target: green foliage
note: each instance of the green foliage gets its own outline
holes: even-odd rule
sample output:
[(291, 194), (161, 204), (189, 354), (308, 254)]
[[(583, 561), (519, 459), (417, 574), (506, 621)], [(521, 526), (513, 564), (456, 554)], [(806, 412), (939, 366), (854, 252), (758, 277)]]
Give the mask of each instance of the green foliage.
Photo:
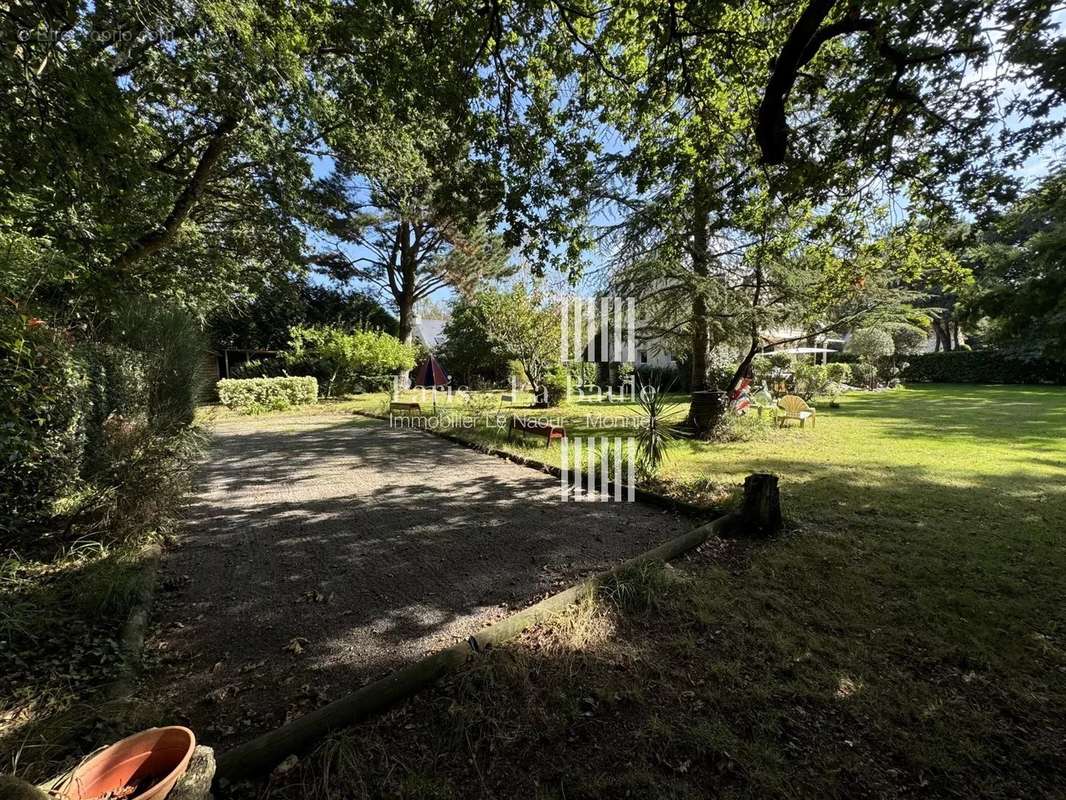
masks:
[(907, 355), (917, 353), (928, 338), (928, 333), (925, 329), (912, 325), (902, 325), (892, 328), (891, 335), (894, 346), (894, 354)]
[(511, 291), (483, 295), (483, 318), (486, 330), (493, 345), (508, 358), (520, 362), (537, 397), (542, 401), (548, 393), (558, 393), (558, 380), (550, 390), (546, 385), (546, 381), (560, 363), (560, 311), (558, 305), (550, 300), (538, 289), (529, 290), (517, 284)]
[(88, 411), (86, 417), (86, 438), (84, 474), (92, 475), (107, 467), (110, 461), (107, 422), (113, 416), (130, 419), (143, 415), (148, 405), (149, 388), (147, 382), (147, 357), (123, 345), (105, 343), (83, 345), (78, 349), (86, 364), (89, 380)]
[(505, 381), (509, 374), (506, 354), (491, 339), (485, 323), (485, 298), (493, 292), (483, 291), (467, 297), (461, 296), (453, 304), (450, 317), (443, 330), (444, 342), (439, 355), (442, 362), (459, 384), (471, 386), (479, 380), (495, 383)]
[(271, 282), (256, 293), (254, 300), (236, 307), (217, 312), (212, 316), (209, 331), (212, 344), (219, 348), (281, 350), (288, 346), (289, 331), (292, 327), (321, 325), (352, 329), (378, 329), (394, 335), (397, 331), (397, 320), (369, 295), (356, 291), (349, 291), (311, 282), (305, 278), (286, 275)]
[(857, 384), (866, 388), (875, 388), (878, 378), (878, 372), (877, 367), (873, 364), (865, 362), (860, 362), (852, 365), (852, 372), (853, 378)]
[(229, 377), (234, 379), (265, 378), (282, 377), (287, 376), (285, 360), (281, 358), (269, 358), (267, 359), (253, 359), (231, 368), (229, 372)]
[(1066, 172), (1060, 170), (1046, 179), (1038, 188), (1015, 204), (992, 226), (984, 233), (984, 241), (970, 251), (969, 256), (975, 261), (980, 287), (972, 303), (978, 312), (988, 317), (989, 334), (994, 343), (1010, 349), (1018, 356), (1066, 359)]
[(639, 388), (637, 399), (639, 411), (641, 416), (637, 430), (637, 467), (640, 478), (646, 482), (656, 477), (668, 455), (670, 445), (680, 436), (676, 419), (681, 407), (667, 397), (671, 387), (641, 384)]
[(558, 365), (543, 377), (540, 391), (536, 394), (539, 403), (548, 407), (556, 407), (566, 401), (570, 378), (568, 371), (562, 365)]
[(316, 402), (318, 397), (318, 385), (315, 377), (281, 377), (277, 378), (226, 379), (218, 381), (218, 391), (220, 402), (227, 407), (250, 413), (259, 413), (263, 411), (285, 410), (291, 406)]
[(840, 384), (844, 384), (849, 383), (852, 379), (853, 368), (851, 364), (842, 362), (835, 362), (825, 365), (827, 380)]
[(77, 482), (85, 445), (86, 399), (89, 383), (84, 364), (77, 358), (63, 335), (38, 319), (9, 307), (0, 313), (0, 451), (0, 533), (15, 533), (38, 520), (65, 489)]
[(154, 511), (139, 499), (162, 495), (179, 475), (193, 448), (183, 446), (199, 390), (197, 377), (204, 351), (198, 329), (185, 312), (141, 305), (135, 311), (118, 299), (107, 325), (97, 333), (104, 338), (78, 342), (71, 331), (60, 330), (11, 306), (3, 315), (0, 369), (4, 374), (0, 423), (0, 469), (3, 473), (3, 530), (20, 536), (63, 518), (94, 529), (106, 527), (106, 535), (120, 538), (135, 530), (143, 533)]
[(284, 354), (285, 363), (291, 372), (314, 375), (325, 382), (327, 397), (354, 390), (362, 377), (380, 379), (401, 370), (409, 372), (415, 365), (415, 351), (413, 347), (386, 333), (376, 331), (358, 330), (350, 332), (338, 328), (322, 326), (296, 326), (290, 332), (290, 350)]
[(815, 396), (826, 393), (829, 382), (827, 366), (811, 364), (804, 362), (798, 362), (794, 368), (795, 393), (807, 400), (812, 400)]
[(127, 301), (120, 306), (114, 317), (112, 338), (143, 356), (145, 373), (143, 379), (146, 389), (146, 409), (149, 423), (156, 429), (163, 432), (180, 429), (192, 423), (203, 388), (202, 365), (207, 346), (200, 327), (189, 312), (173, 306), (153, 307), (140, 303)]
[(598, 366), (595, 362), (579, 361), (572, 361), (567, 366), (567, 370), (570, 376), (572, 383), (576, 386), (582, 386), (596, 384), (598, 376)]
[(635, 373), (640, 384), (661, 387), (666, 391), (669, 386), (674, 391), (688, 391), (688, 373), (674, 366), (662, 366), (642, 365), (637, 367)]
[(861, 328), (853, 332), (846, 345), (847, 351), (862, 358), (873, 359), (890, 355), (896, 351), (892, 336), (887, 331), (876, 328)]
[(526, 373), (521, 361), (517, 359), (512, 359), (507, 362), (508, 378), (516, 387), (521, 388), (531, 387), (532, 385)]
[(1029, 384), (1043, 384), (1066, 385), (1066, 362), (1043, 358), (1021, 358), (1010, 353), (986, 350), (974, 351), (956, 351), (927, 353), (909, 357), (909, 363), (902, 373), (902, 377), (909, 381), (924, 383)]

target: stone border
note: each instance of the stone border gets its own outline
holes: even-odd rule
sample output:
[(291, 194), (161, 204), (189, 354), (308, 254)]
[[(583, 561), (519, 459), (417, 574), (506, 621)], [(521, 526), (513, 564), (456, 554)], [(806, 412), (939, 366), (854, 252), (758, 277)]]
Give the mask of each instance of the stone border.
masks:
[[(468, 449), (507, 460), (513, 463), (540, 471), (558, 478), (563, 474), (561, 468), (532, 458), (472, 441), (445, 431), (411, 426), (402, 429), (426, 433), (460, 445)], [(699, 506), (639, 487), (633, 487), (636, 499), (644, 503), (667, 509), (698, 519), (716, 519), (726, 513), (719, 509)], [(568, 478), (572, 484), (579, 484), (586, 489), (590, 483), (586, 474), (577, 470), (567, 470)], [(390, 416), (360, 410), (355, 410), (351, 414), (381, 421), (390, 421)], [(609, 482), (606, 489), (613, 494), (614, 484)], [(624, 494), (630, 488), (624, 485), (622, 489)]]

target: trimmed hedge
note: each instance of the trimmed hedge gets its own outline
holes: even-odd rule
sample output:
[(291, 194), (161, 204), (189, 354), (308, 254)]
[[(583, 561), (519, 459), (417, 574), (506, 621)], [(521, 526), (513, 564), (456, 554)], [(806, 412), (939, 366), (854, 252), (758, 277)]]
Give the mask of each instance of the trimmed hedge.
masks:
[(296, 405), (316, 402), (318, 394), (318, 383), (315, 377), (278, 377), (274, 378), (224, 379), (219, 381), (217, 385), (220, 402), (227, 407), (254, 413), (265, 410), (280, 410)]
[(1006, 384), (1049, 384), (1066, 385), (1066, 362), (1043, 359), (1024, 360), (998, 351), (987, 350), (961, 351), (937, 352), (908, 356), (909, 365), (903, 373), (903, 378), (910, 382), (947, 383)]

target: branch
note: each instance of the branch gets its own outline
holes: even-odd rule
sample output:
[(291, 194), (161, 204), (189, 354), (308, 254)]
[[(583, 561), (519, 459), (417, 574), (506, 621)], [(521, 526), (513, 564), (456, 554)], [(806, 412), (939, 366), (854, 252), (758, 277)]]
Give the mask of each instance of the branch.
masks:
[(798, 69), (805, 63), (804, 58), (822, 23), (835, 4), (835, 0), (811, 0), (791, 30), (775, 62), (759, 108), (756, 126), (756, 138), (766, 164), (779, 164), (784, 162), (787, 136), (787, 127), (784, 108), (786, 100), (794, 85)]
[(225, 117), (215, 130), (203, 152), (191, 177), (176, 199), (170, 212), (160, 227), (143, 235), (111, 261), (112, 269), (123, 272), (128, 270), (134, 263), (157, 252), (171, 242), (206, 188), (215, 167), (222, 156), (229, 136), (240, 124), (236, 117)]

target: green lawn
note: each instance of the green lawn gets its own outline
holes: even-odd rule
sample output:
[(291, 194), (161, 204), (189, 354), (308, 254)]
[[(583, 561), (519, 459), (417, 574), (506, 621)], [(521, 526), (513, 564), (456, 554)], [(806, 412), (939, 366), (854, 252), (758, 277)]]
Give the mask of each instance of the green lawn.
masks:
[[(765, 545), (712, 542), (700, 556), (660, 573), (633, 576), (630, 586), (523, 637), (422, 698), (330, 742), (275, 791), (344, 796), (343, 784), (356, 796), (701, 797), (1062, 797), (1066, 779), (1066, 389), (1039, 387), (928, 386), (891, 392), (848, 395), (839, 409), (821, 408), (816, 429), (762, 430), (745, 442), (683, 444), (667, 470), (672, 475), (734, 484), (754, 470), (780, 474), (789, 533)], [(576, 432), (583, 406), (565, 410)]]

